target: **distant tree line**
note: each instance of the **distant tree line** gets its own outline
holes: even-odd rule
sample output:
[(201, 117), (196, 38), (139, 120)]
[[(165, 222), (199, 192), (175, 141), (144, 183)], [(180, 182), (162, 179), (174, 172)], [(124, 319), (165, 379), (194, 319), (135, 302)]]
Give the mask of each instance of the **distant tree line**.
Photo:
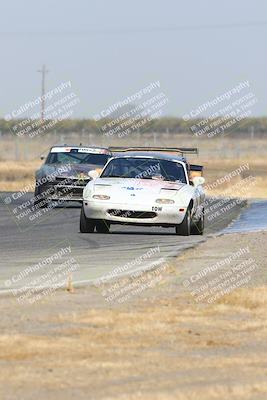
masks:
[[(146, 124), (140, 129), (140, 133), (145, 132), (156, 132), (160, 133), (167, 132), (171, 134), (174, 133), (184, 133), (192, 131), (192, 126), (197, 127), (196, 131), (200, 130), (205, 124), (203, 119), (192, 119), (189, 121), (185, 121), (181, 118), (167, 117), (155, 119)], [(101, 134), (101, 126), (111, 121), (102, 119), (104, 120), (97, 121), (90, 119), (67, 119), (56, 123), (50, 132), (59, 133), (73, 133), (77, 132), (92, 133), (97, 133)], [(227, 131), (245, 134), (254, 134), (267, 135), (267, 117), (256, 117), (254, 118), (246, 118), (232, 125)], [(0, 134), (4, 135), (12, 132), (12, 128), (15, 124), (19, 124), (22, 120), (17, 120), (7, 121), (3, 119), (0, 119)], [(216, 123), (216, 120), (212, 121)]]

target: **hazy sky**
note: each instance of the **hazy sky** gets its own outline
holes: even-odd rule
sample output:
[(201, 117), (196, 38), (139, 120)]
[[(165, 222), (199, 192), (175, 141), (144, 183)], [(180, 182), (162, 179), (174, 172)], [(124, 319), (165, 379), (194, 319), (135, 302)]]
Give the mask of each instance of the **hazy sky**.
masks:
[(181, 116), (205, 101), (230, 89), (242, 81), (249, 80), (251, 88), (258, 98), (258, 103), (253, 109), (255, 115), (267, 115), (267, 84), (266, 80), (267, 66), (266, 46), (267, 26), (267, 0), (193, 0), (189, 1), (171, 0), (23, 0), (0, 1), (1, 24), (0, 29), (1, 57), (0, 66), (0, 86), (1, 90), (0, 109), (1, 117), (27, 101), (33, 99), (40, 94), (41, 76), (36, 72), (45, 62), (49, 70), (47, 77), (47, 88), (51, 89), (62, 82), (70, 80), (75, 91), (80, 99), (80, 103), (75, 109), (75, 117), (90, 117), (111, 104), (143, 88), (151, 82), (159, 80), (162, 88), (169, 100), (166, 110), (167, 115)]

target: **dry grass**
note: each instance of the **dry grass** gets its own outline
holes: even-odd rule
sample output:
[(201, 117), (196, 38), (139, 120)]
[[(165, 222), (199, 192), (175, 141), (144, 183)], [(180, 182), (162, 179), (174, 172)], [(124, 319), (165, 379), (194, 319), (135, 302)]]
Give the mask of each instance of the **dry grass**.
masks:
[[(141, 399), (149, 400), (160, 399), (202, 400), (228, 398), (231, 393), (231, 399), (251, 399), (256, 395), (267, 396), (267, 387), (265, 371), (262, 367), (266, 361), (267, 351), (258, 349), (266, 338), (267, 331), (266, 310), (267, 288), (263, 287), (253, 290), (243, 289), (227, 297), (218, 304), (197, 307), (188, 297), (181, 295), (171, 299), (162, 299), (153, 304), (147, 300), (131, 310), (127, 308), (94, 310), (59, 315), (53, 319), (52, 324), (60, 324), (62, 328), (52, 336), (38, 335), (0, 335), (0, 359), (4, 366), (0, 379), (1, 387), (12, 387), (15, 394), (23, 384), (23, 393), (46, 393), (46, 399), (50, 399), (49, 392), (58, 393), (57, 399), (70, 399), (71, 387), (77, 391), (78, 398)], [(65, 379), (70, 375), (74, 379)], [(91, 397), (87, 397), (89, 389)]]
[(40, 163), (39, 161), (9, 161), (3, 162), (3, 160), (0, 164), (0, 191), (13, 191), (20, 190), (29, 185), (34, 185), (35, 180), (34, 178), (34, 174), (37, 168), (39, 167)]
[[(205, 167), (206, 190), (209, 195), (224, 195), (232, 197), (257, 198), (267, 198), (267, 193), (266, 189), (267, 181), (267, 159), (258, 159), (254, 161), (250, 157), (239, 160), (228, 160), (230, 159), (222, 160), (209, 160), (204, 163)], [(208, 186), (213, 185), (218, 181), (225, 179), (226, 175), (230, 174), (237, 170), (241, 166), (248, 164), (249, 168), (244, 170), (236, 176), (231, 178), (228, 182), (220, 183), (214, 188)], [(240, 183), (247, 180), (247, 184), (243, 185)], [(253, 177), (253, 181), (249, 181), (249, 177)]]
[(245, 288), (241, 288), (232, 292), (232, 293), (227, 296), (224, 296), (221, 300), (220, 298), (219, 304), (223, 304), (238, 307), (246, 308), (250, 310), (254, 310), (257, 311), (267, 309), (267, 287), (258, 287), (256, 288), (251, 288), (249, 289)]

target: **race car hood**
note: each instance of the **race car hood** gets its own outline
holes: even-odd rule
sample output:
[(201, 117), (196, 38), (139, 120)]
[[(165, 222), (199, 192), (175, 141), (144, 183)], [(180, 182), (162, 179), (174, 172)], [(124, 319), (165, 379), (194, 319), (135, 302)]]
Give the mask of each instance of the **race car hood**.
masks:
[(132, 179), (124, 178), (126, 179), (116, 178), (99, 178), (92, 182), (90, 184), (93, 194), (105, 194), (110, 196), (114, 200), (125, 201), (129, 202), (130, 201), (146, 200), (161, 197), (171, 197), (175, 195), (175, 194), (188, 185), (182, 183), (168, 182), (160, 180), (148, 179)]

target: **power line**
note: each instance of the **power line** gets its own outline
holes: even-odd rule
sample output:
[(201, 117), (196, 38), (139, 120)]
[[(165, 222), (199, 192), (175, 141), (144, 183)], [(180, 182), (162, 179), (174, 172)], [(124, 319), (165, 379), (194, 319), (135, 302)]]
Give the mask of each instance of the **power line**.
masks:
[(95, 35), (118, 34), (146, 33), (166, 32), (185, 31), (214, 30), (225, 29), (262, 27), (262, 28), (267, 27), (267, 21), (250, 21), (252, 22), (236, 23), (215, 24), (197, 25), (188, 25), (157, 27), (129, 28), (125, 28), (116, 29), (118, 28), (100, 29), (90, 30), (68, 31), (40, 31), (0, 32), (0, 35), (5, 36), (11, 36), (22, 35), (29, 36), (36, 35), (43, 36), (47, 35), (56, 36), (77, 36), (82, 35), (86, 36)]

